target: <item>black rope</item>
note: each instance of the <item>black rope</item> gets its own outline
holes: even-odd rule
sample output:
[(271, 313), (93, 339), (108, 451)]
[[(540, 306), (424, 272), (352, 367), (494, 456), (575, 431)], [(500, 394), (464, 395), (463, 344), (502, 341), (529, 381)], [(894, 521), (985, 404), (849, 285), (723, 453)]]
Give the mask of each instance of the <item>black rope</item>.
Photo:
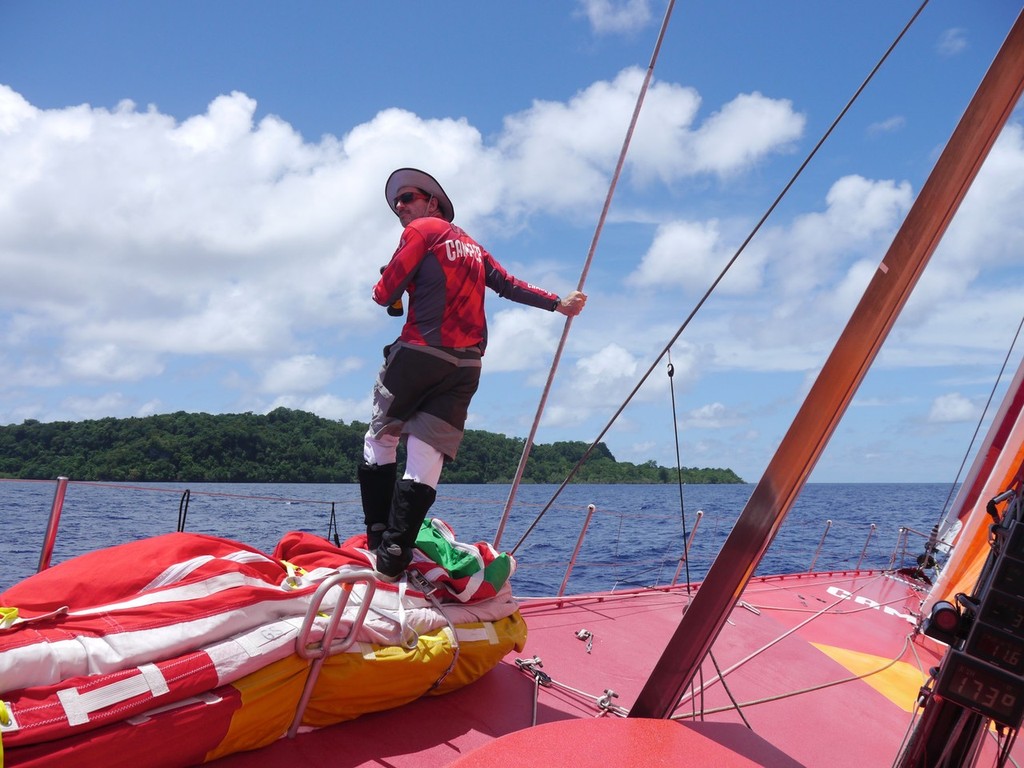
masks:
[(186, 489), (183, 493), (179, 504), (179, 508), (177, 530), (180, 533), (185, 531), (185, 527), (190, 497), (190, 490)]
[(331, 509), (330, 513), (327, 533), (325, 538), (329, 541), (333, 541), (334, 545), (340, 547), (341, 545), (335, 509), (335, 502), (331, 502)]
[(674, 367), (671, 361), (671, 355), (669, 351), (667, 370), (670, 388), (672, 418), (677, 466), (677, 482), (679, 494), (680, 514), (683, 544), (682, 558), (685, 570), (685, 581), (689, 592), (690, 579), (689, 562), (687, 547), (687, 529), (683, 485), (683, 469), (681, 461), (680, 446), (677, 409), (674, 390)]

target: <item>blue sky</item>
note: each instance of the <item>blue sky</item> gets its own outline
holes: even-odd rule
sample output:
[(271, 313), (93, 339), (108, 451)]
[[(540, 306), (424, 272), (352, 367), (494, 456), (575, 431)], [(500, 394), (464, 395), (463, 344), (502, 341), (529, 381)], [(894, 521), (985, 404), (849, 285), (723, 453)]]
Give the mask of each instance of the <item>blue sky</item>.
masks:
[[(370, 287), (397, 244), (400, 227), (384, 201), (383, 184), (391, 169), (412, 164), (436, 175), (456, 204), (457, 220), (517, 276), (562, 294), (577, 286), (665, 6), (662, 0), (394, 3), (7, 0), (0, 13), (0, 424), (189, 412), (266, 412), (283, 405), (346, 421), (365, 421), (381, 348), (398, 334), (399, 324), (369, 300)], [(738, 2), (678, 2), (613, 203), (584, 286), (591, 302), (573, 322), (537, 441), (594, 440), (919, 4), (902, 0)], [(604, 439), (618, 459), (674, 465), (673, 396), (683, 465), (729, 467), (756, 482), (1021, 6), (1017, 2), (933, 0), (907, 37), (672, 349), (673, 393), (662, 362)], [(952, 481), (1021, 317), (1024, 243), (1024, 129), (1018, 108), (811, 481)], [(530, 429), (564, 319), (490, 297), (491, 340), (469, 427), (525, 437)]]

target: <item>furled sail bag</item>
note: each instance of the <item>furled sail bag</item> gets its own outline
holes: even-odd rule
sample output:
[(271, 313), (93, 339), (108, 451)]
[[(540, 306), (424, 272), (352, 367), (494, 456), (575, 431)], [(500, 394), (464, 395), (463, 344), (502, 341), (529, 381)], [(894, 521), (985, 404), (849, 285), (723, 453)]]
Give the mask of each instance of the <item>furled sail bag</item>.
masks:
[[(308, 674), (309, 662), (296, 654), (296, 639), (320, 582), (334, 574), (363, 574), (364, 581), (345, 586), (350, 596), (339, 624), (339, 638), (356, 631), (357, 645), (326, 660), (301, 724), (317, 728), (472, 682), (525, 640), (525, 628), (503, 572), (511, 573), (515, 566), (485, 544), (461, 545), (442, 522), (430, 521), (426, 548), (462, 553), (450, 561), (473, 560), (488, 576), (480, 578), (467, 563), (452, 572), (418, 552), (416, 570), (439, 579), (431, 599), (407, 583), (366, 585), (371, 562), (361, 535), (338, 547), (308, 533), (286, 533), (271, 557), (235, 541), (197, 534), (176, 533), (129, 543), (75, 558), (26, 579), (0, 596), (0, 745), (3, 766), (186, 766), (271, 743), (291, 725)], [(316, 612), (306, 642), (320, 641), (342, 589), (334, 586)], [(362, 626), (353, 626), (353, 617), (368, 594), (372, 608)], [(150, 752), (154, 742), (169, 745), (157, 755)]]

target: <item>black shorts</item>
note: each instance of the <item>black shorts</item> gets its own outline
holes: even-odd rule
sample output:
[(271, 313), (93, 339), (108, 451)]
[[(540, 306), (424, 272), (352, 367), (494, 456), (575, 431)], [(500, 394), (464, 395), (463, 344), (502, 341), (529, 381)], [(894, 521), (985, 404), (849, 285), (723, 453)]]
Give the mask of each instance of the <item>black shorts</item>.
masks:
[(470, 402), (478, 387), (481, 370), (481, 356), (478, 349), (457, 349), (420, 346), (397, 342), (385, 348), (385, 361), (379, 373), (374, 389), (370, 431), (375, 438), (385, 434), (412, 435), (432, 446), (450, 459), (454, 459), (463, 435)]

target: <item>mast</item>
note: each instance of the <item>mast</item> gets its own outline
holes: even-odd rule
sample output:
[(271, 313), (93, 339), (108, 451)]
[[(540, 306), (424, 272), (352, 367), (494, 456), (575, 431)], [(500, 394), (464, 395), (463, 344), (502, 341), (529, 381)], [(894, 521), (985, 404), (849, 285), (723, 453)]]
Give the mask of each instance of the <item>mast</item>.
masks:
[(1024, 88), (1024, 12), (1019, 16), (920, 193), (798, 413), (631, 710), (630, 717), (668, 718), (694, 677), (782, 523), (877, 354)]

